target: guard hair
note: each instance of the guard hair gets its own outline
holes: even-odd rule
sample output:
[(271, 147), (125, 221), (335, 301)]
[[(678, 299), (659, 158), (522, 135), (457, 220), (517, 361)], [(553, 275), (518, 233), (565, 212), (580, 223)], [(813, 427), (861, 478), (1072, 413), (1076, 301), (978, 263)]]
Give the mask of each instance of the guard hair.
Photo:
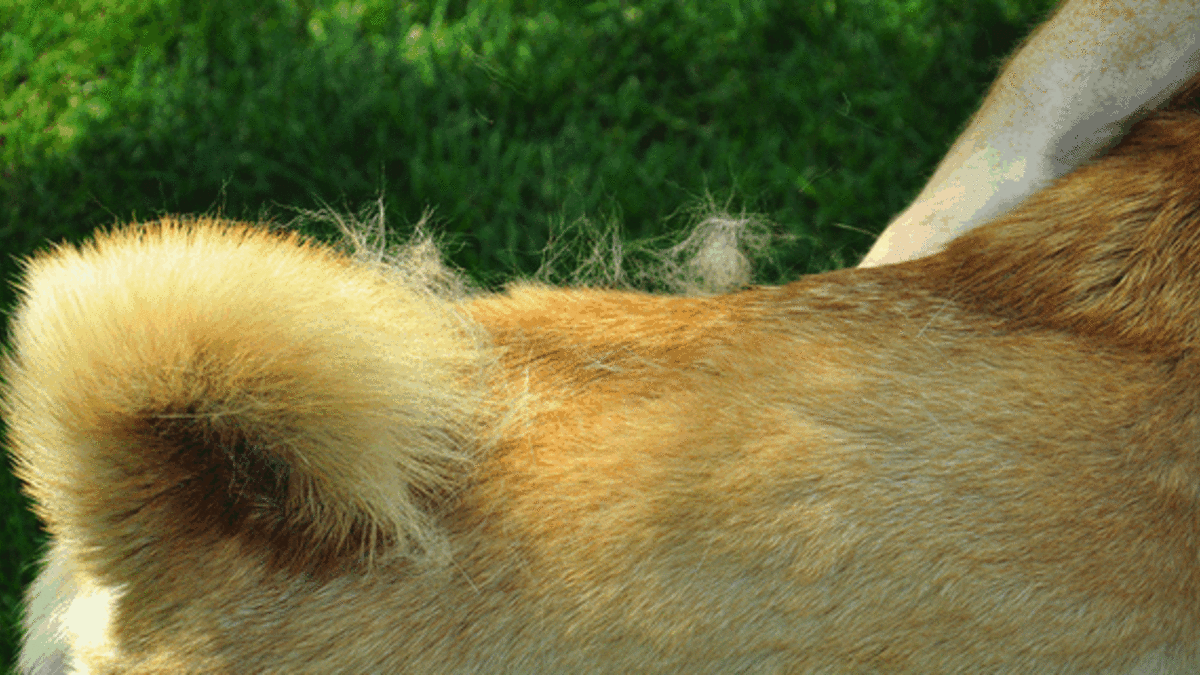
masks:
[[(588, 217), (580, 217), (570, 224), (552, 223), (549, 240), (543, 249), (541, 265), (531, 278), (513, 278), (511, 286), (527, 285), (643, 291), (695, 297), (729, 293), (749, 286), (762, 263), (770, 260), (772, 246), (795, 237), (775, 232), (773, 225), (760, 215), (744, 211), (734, 214), (707, 194), (684, 214), (692, 224), (677, 233), (628, 241), (617, 218), (607, 218), (600, 224)], [(396, 244), (389, 235), (385, 206), (381, 197), (352, 215), (326, 206), (316, 210), (296, 209), (297, 216), (288, 223), (288, 229), (321, 228), (332, 224), (341, 234), (338, 249), (406, 285), (415, 285), (450, 301), (470, 299), (486, 291), (463, 272), (449, 267), (444, 258), (445, 242), (432, 231), (433, 211), (425, 211), (406, 239)]]

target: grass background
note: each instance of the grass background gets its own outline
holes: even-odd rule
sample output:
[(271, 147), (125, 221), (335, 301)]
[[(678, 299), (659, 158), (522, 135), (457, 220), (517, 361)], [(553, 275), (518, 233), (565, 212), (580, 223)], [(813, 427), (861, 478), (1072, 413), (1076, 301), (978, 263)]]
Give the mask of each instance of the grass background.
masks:
[[(976, 106), (1005, 56), (1053, 5), (1052, 0), (608, 0), (587, 3), (544, 0), (431, 1), (231, 0), (0, 0), (0, 242), (1, 308), (11, 307), (14, 260), (49, 241), (80, 239), (97, 226), (169, 213), (220, 212), (232, 218), (288, 218), (288, 207), (353, 209), (382, 195), (398, 232), (432, 206), (440, 230), (456, 236), (453, 261), (486, 283), (535, 270), (551, 226), (585, 217), (620, 220), (628, 237), (644, 237), (686, 229), (693, 207), (705, 200), (765, 215), (789, 241), (776, 252), (779, 266), (758, 279), (769, 284), (855, 263), (889, 219), (914, 196)], [(20, 597), (44, 539), (5, 464), (0, 476), (0, 672), (7, 672), (15, 650)]]

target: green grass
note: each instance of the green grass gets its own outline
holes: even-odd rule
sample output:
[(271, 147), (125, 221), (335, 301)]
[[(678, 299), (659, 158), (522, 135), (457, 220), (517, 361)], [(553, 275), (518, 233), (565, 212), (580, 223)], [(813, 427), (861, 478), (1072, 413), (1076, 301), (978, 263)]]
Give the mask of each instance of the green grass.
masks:
[[(386, 0), (262, 2), (153, 0), (0, 0), (0, 238), (4, 279), (16, 272), (11, 259), (55, 239), (79, 239), (98, 225), (167, 213), (220, 212), (239, 219), (290, 215), (285, 207), (313, 208), (325, 202), (352, 208), (382, 195), (397, 227), (435, 207), (440, 226), (463, 242), (453, 261), (485, 281), (535, 270), (551, 225), (585, 216), (621, 219), (630, 238), (655, 235), (687, 226), (685, 212), (706, 197), (767, 216), (790, 243), (777, 252), (781, 266), (759, 280), (774, 284), (807, 273), (854, 264), (886, 221), (912, 198), (973, 110), (1004, 56), (1053, 3), (1046, 0), (723, 0), (404, 2)], [(12, 660), (21, 588), (30, 581), (41, 539), (9, 472), (0, 472), (4, 535), (0, 543), (0, 668)], [(0, 306), (11, 305), (11, 291), (3, 289)]]

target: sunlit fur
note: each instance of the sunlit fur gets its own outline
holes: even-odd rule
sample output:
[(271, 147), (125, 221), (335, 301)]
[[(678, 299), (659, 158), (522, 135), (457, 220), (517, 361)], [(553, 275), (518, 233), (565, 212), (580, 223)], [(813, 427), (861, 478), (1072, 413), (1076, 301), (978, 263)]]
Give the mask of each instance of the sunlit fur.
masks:
[[(1065, 177), (1006, 217), (969, 233), (933, 257), (897, 265), (817, 274), (785, 286), (674, 296), (522, 283), (497, 294), (465, 292), (425, 241), (397, 254), (352, 258), (286, 234), (214, 221), (166, 221), (99, 235), (93, 245), (57, 248), (29, 262), (14, 323), (4, 402), (17, 469), (54, 538), (47, 569), (32, 589), (25, 672), (149, 673), (714, 673), (1191, 673), (1200, 668), (1200, 140), (1200, 116), (1172, 111), (1143, 122), (1109, 157)], [(728, 261), (736, 227), (704, 254)]]

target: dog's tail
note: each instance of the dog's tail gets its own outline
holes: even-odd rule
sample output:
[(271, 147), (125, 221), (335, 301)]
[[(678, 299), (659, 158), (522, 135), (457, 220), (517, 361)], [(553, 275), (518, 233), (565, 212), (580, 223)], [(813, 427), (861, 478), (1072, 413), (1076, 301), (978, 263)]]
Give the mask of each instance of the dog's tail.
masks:
[(4, 410), (17, 471), (54, 536), (76, 549), (101, 574), (136, 568), (169, 547), (174, 551), (212, 550), (244, 536), (271, 543), (275, 564), (317, 572), (327, 565), (368, 564), (384, 551), (414, 556), (433, 554), (445, 545), (435, 513), (467, 475), (478, 443), (488, 349), (447, 299), (293, 235), (274, 235), (261, 228), (211, 220), (164, 221), (107, 232), (82, 247), (62, 246), (27, 260), (5, 368)]

